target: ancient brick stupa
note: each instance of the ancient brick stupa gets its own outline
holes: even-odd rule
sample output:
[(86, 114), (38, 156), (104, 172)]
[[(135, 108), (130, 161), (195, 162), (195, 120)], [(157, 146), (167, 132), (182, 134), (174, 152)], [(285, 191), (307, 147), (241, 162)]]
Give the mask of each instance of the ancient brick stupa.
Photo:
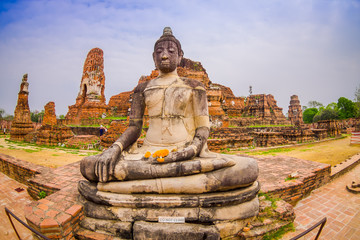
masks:
[(108, 106), (107, 108), (104, 92), (105, 87), (105, 83), (103, 51), (99, 48), (94, 48), (89, 52), (85, 61), (83, 71), (83, 75), (81, 80), (80, 89), (78, 96), (77, 96), (75, 105), (69, 106), (69, 110), (66, 117), (69, 123), (73, 123), (77, 124), (80, 123), (81, 119), (88, 119), (91, 117), (99, 117), (108, 111)]
[(13, 121), (10, 133), (10, 139), (13, 140), (19, 141), (23, 141), (25, 136), (26, 135), (32, 131), (33, 131), (33, 125), (31, 119), (30, 110), (28, 102), (28, 97), (29, 93), (28, 88), (29, 83), (27, 81), (28, 75), (24, 74), (20, 87), (20, 90), (18, 94), (18, 98), (17, 105), (14, 112), (14, 121)]
[(53, 102), (48, 102), (45, 106), (45, 111), (43, 120), (42, 125), (37, 134), (36, 141), (37, 144), (46, 145), (56, 145), (64, 143), (67, 139), (72, 137), (74, 135), (69, 127), (61, 125), (58, 125), (57, 122), (55, 111), (55, 103)]
[(302, 109), (297, 95), (292, 95), (291, 98), (288, 113), (288, 118), (290, 122), (291, 120), (291, 124), (302, 124), (303, 122), (302, 113)]
[(268, 95), (264, 94), (257, 94), (255, 95), (251, 95), (247, 98), (246, 105), (243, 111), (243, 115), (250, 117), (259, 118), (263, 120), (265, 124), (284, 124), (288, 122), (283, 113), (282, 108), (278, 107), (273, 95), (269, 94)]

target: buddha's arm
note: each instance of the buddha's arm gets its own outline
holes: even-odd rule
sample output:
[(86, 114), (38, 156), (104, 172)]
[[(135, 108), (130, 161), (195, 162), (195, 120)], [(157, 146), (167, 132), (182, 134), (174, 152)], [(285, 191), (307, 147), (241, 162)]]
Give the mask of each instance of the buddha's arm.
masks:
[(95, 174), (97, 179), (101, 182), (106, 182), (113, 179), (111, 179), (113, 175), (115, 166), (119, 160), (119, 156), (122, 151), (131, 145), (137, 140), (141, 133), (142, 129), (142, 120), (145, 108), (144, 98), (143, 96), (142, 89), (144, 88), (144, 84), (140, 84), (135, 90), (133, 95), (131, 109), (129, 117), (130, 119), (129, 126), (119, 138), (116, 142), (101, 154), (93, 157), (96, 158), (94, 169)]
[(144, 97), (142, 93), (136, 88), (134, 93), (133, 95), (131, 109), (129, 117), (129, 126), (123, 133), (116, 141), (113, 145), (114, 146), (118, 146), (121, 150), (125, 149), (131, 145), (140, 137), (142, 129), (143, 122), (143, 118), (145, 107)]

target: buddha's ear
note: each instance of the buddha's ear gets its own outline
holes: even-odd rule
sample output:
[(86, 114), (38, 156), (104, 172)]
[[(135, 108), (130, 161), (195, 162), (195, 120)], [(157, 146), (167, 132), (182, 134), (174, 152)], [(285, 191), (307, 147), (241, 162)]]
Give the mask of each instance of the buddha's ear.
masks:
[(178, 58), (178, 62), (177, 66), (180, 66), (181, 61), (183, 58), (183, 52), (181, 49), (181, 52)]
[(152, 55), (153, 56), (153, 60), (155, 65), (155, 68), (157, 68), (155, 58), (155, 50)]

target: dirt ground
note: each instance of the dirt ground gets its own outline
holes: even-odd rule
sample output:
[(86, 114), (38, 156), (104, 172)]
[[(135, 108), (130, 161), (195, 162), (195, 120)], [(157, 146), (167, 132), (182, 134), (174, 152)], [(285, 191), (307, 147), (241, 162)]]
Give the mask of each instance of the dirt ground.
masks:
[(43, 147), (25, 143), (4, 141), (6, 139), (2, 136), (0, 139), (0, 153), (6, 154), (12, 156), (16, 158), (44, 166), (54, 168), (78, 161), (79, 161), (86, 156), (100, 153), (99, 151), (87, 150), (72, 149), (56, 147)]
[[(350, 145), (350, 137), (348, 136), (342, 139), (328, 141), (320, 143), (312, 143), (304, 146), (274, 149), (263, 151), (256, 151), (252, 152), (248, 151), (231, 152), (232, 154), (237, 153), (252, 155), (284, 155), (318, 162), (331, 164), (333, 166), (360, 152), (360, 145)], [(87, 156), (101, 153), (99, 151), (59, 148), (49, 148), (37, 146), (32, 144), (9, 142), (2, 136), (0, 138), (0, 152), (20, 159), (40, 165), (54, 168), (78, 161)]]
[(360, 152), (360, 145), (350, 145), (350, 136), (340, 139), (334, 140), (318, 143), (312, 143), (302, 146), (297, 147), (283, 148), (273, 149), (265, 151), (253, 152), (245, 151), (245, 154), (252, 155), (284, 155), (318, 162), (331, 164), (333, 166), (339, 163)]

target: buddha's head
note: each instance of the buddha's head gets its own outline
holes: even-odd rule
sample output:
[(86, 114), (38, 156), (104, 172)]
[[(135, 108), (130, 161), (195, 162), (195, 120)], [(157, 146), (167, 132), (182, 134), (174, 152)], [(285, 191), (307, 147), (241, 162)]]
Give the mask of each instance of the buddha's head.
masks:
[(182, 51), (180, 42), (173, 36), (172, 31), (170, 27), (165, 27), (163, 31), (163, 35), (157, 41), (154, 46), (153, 58), (156, 66), (162, 73), (169, 73), (174, 71), (180, 63), (183, 56), (183, 51)]

